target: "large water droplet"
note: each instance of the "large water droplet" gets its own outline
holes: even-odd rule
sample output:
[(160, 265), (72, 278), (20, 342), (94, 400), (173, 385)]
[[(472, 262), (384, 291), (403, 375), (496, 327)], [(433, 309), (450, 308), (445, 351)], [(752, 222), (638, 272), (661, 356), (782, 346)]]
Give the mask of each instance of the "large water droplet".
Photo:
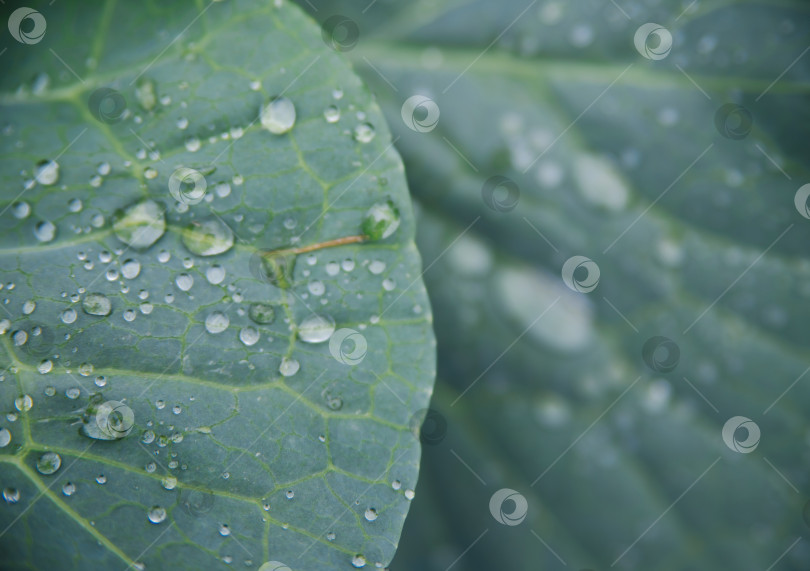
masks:
[(333, 105), (326, 108), (324, 112), (324, 117), (328, 123), (336, 123), (340, 118), (341, 114), (339, 108)]
[(117, 212), (113, 224), (113, 230), (115, 234), (121, 241), (134, 248), (147, 248), (153, 244), (164, 234), (166, 227), (165, 216), (162, 207), (152, 200), (146, 200), (130, 206), (124, 210)]
[(12, 434), (7, 428), (2, 428), (0, 431), (0, 448), (4, 448), (11, 442), (12, 438)]
[(35, 168), (34, 173), (35, 178), (38, 183), (47, 186), (53, 185), (58, 181), (59, 175), (59, 164), (53, 160), (45, 160), (38, 163)]
[(331, 337), (335, 330), (335, 321), (331, 316), (325, 315), (311, 315), (303, 320), (298, 328), (298, 337), (303, 341), (309, 343), (321, 343), (327, 341)]
[(153, 506), (147, 513), (148, 520), (154, 524), (158, 524), (166, 520), (167, 513), (164, 507), (158, 506)]
[(37, 460), (36, 467), (38, 472), (44, 475), (50, 475), (55, 473), (61, 466), (61, 457), (57, 454), (53, 452), (46, 452)]
[(135, 89), (135, 97), (140, 106), (146, 111), (150, 111), (154, 108), (157, 102), (157, 97), (155, 91), (155, 83), (151, 79), (145, 78), (141, 78), (138, 82)]
[(262, 108), (260, 114), (260, 120), (263, 127), (274, 134), (283, 134), (291, 130), (295, 123), (296, 117), (296, 112), (294, 104), (287, 97), (276, 97)]
[(228, 328), (230, 322), (227, 315), (219, 311), (215, 311), (206, 317), (205, 325), (206, 329), (209, 333), (216, 334), (223, 332)]
[(37, 224), (34, 229), (35, 238), (41, 242), (50, 242), (56, 237), (56, 227), (51, 221), (42, 221)]
[(111, 301), (104, 294), (98, 293), (90, 293), (85, 296), (81, 306), (86, 314), (98, 316), (106, 316), (110, 314), (111, 310)]
[(36, 368), (40, 374), (46, 374), (50, 372), (53, 368), (53, 362), (49, 359), (43, 359)]
[(361, 123), (354, 128), (353, 137), (355, 140), (363, 144), (371, 142), (374, 138), (376, 134), (374, 127), (368, 123)]
[(234, 245), (234, 235), (232, 230), (218, 218), (214, 217), (202, 221), (194, 222), (183, 231), (182, 240), (187, 249), (193, 254), (201, 256), (211, 256), (220, 254), (229, 250)]
[(248, 312), (250, 319), (259, 324), (269, 324), (273, 322), (275, 318), (275, 311), (272, 305), (261, 303), (254, 303), (250, 305)]
[(390, 199), (385, 202), (375, 204), (369, 209), (364, 218), (362, 224), (362, 232), (371, 240), (377, 240), (384, 239), (392, 235), (396, 231), (400, 224), (400, 214), (398, 209)]

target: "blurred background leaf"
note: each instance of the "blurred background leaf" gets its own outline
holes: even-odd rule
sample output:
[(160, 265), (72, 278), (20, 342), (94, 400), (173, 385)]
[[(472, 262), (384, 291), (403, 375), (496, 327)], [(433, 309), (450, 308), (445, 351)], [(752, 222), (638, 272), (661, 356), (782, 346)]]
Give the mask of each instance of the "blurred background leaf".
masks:
[[(799, 188), (809, 180), (806, 147), (810, 114), (810, 8), (806, 2), (521, 0), (321, 2), (301, 0), (373, 87), (394, 133), (418, 207), (418, 236), (438, 335), (439, 371), (432, 421), (423, 428), (423, 472), (393, 569), (766, 569), (810, 569), (810, 545), (803, 511), (808, 497), (810, 377), (807, 373), (810, 312), (810, 227)], [(527, 518), (519, 525), (501, 525), (490, 512), (490, 497), (501, 488), (511, 488), (527, 499)], [(563, 266), (572, 256), (585, 256), (600, 270), (598, 285), (591, 292), (574, 292), (563, 283)], [(722, 427), (736, 415), (753, 421), (725, 439)], [(594, 276), (582, 267), (567, 277), (583, 290)], [(747, 454), (732, 449), (756, 442), (756, 427), (762, 438)], [(521, 507), (512, 499), (503, 505), (505, 515)]]

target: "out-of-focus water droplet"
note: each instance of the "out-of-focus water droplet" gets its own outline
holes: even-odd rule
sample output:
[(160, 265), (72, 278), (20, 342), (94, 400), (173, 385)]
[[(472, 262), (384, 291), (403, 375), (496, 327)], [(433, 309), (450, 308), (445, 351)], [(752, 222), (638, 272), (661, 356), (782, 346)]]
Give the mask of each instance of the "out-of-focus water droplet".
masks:
[(329, 123), (336, 123), (340, 118), (341, 114), (339, 109), (337, 106), (331, 105), (325, 109), (324, 114), (325, 119)]
[(164, 234), (166, 227), (165, 216), (162, 207), (152, 200), (145, 200), (128, 207), (124, 210), (117, 213), (113, 226), (114, 233), (124, 243), (134, 248), (147, 248), (153, 244)]
[(322, 296), (325, 292), (325, 286), (322, 281), (317, 280), (313, 280), (307, 284), (307, 288), (312, 295), (317, 296)]
[(373, 126), (369, 123), (362, 123), (357, 125), (354, 129), (353, 134), (353, 138), (357, 141), (364, 144), (371, 142), (375, 138), (376, 132)]
[(295, 107), (291, 100), (285, 97), (275, 97), (261, 109), (260, 116), (261, 125), (270, 132), (278, 135), (286, 133), (292, 129), (296, 120), (296, 112)]
[(298, 337), (303, 341), (309, 343), (322, 343), (326, 341), (331, 337), (335, 330), (335, 321), (331, 316), (325, 315), (311, 315), (303, 320), (298, 327)]
[(38, 162), (34, 170), (34, 177), (39, 184), (46, 186), (54, 185), (58, 181), (60, 165), (56, 161), (52, 160), (46, 160)]
[(227, 315), (220, 311), (215, 311), (207, 316), (205, 323), (205, 328), (209, 333), (216, 334), (223, 332), (228, 328), (230, 321)]
[(102, 485), (106, 484), (107, 480), (107, 477), (103, 474), (99, 474), (95, 479), (98, 484)]
[(141, 78), (136, 85), (135, 92), (135, 97), (138, 103), (143, 110), (148, 111), (152, 110), (155, 106), (157, 102), (157, 98), (155, 90), (155, 83), (151, 79), (145, 78)]
[(85, 313), (96, 316), (106, 316), (110, 314), (111, 310), (111, 301), (104, 294), (98, 293), (89, 293), (84, 298), (82, 302), (82, 307)]
[(77, 213), (81, 211), (83, 207), (83, 204), (81, 200), (76, 197), (68, 202), (68, 208), (70, 212)]
[(104, 176), (108, 175), (111, 171), (111, 165), (107, 162), (103, 162), (98, 165), (97, 169), (97, 173), (102, 176)]
[(31, 208), (30, 204), (24, 201), (19, 201), (21, 202), (14, 203), (12, 207), (12, 211), (14, 216), (19, 219), (24, 219), (28, 217), (31, 212)]
[(378, 260), (374, 260), (368, 264), (368, 268), (370, 272), (375, 275), (379, 275), (384, 271), (386, 267), (386, 263), (382, 261)]
[(57, 229), (53, 223), (49, 221), (40, 221), (34, 228), (34, 234), (37, 240), (44, 243), (51, 242), (55, 238)]
[(37, 460), (36, 467), (38, 472), (44, 475), (50, 475), (55, 473), (61, 466), (62, 461), (61, 456), (54, 452), (46, 452)]
[(234, 244), (234, 233), (223, 221), (216, 217), (212, 217), (205, 220), (192, 222), (182, 233), (182, 240), (187, 249), (193, 254), (201, 256), (211, 256), (220, 254), (229, 250)]
[(396, 283), (393, 279), (387, 278), (383, 280), (382, 285), (384, 290), (387, 291), (391, 291), (395, 289), (396, 287)]

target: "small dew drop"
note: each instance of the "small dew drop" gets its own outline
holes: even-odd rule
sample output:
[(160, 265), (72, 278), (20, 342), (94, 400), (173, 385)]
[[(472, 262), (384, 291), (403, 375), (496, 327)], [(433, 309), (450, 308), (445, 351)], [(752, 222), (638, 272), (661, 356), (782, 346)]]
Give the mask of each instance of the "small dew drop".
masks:
[(71, 324), (75, 322), (77, 318), (77, 313), (74, 309), (68, 308), (61, 313), (60, 318), (63, 323), (67, 324)]
[(176, 276), (175, 282), (178, 288), (183, 291), (188, 291), (192, 288), (194, 281), (193, 276), (187, 273), (183, 273)]
[(107, 480), (107, 477), (103, 474), (99, 474), (95, 479), (98, 484), (102, 485), (106, 484)]
[(372, 508), (367, 508), (365, 511), (364, 516), (366, 520), (370, 522), (376, 520), (378, 516), (376, 509)]
[(260, 337), (260, 333), (256, 329), (252, 327), (245, 327), (240, 331), (239, 336), (241, 342), (247, 346), (251, 346), (255, 344), (259, 341)]
[(0, 448), (4, 448), (10, 443), (12, 439), (12, 435), (10, 431), (3, 427), (0, 431)]
[(51, 360), (46, 359), (41, 361), (37, 367), (38, 372), (41, 374), (46, 374), (50, 372), (53, 368), (53, 364)]
[(66, 397), (71, 400), (75, 400), (81, 395), (81, 391), (79, 388), (75, 387), (71, 387), (71, 388), (66, 389), (65, 394)]
[(121, 269), (122, 274), (125, 279), (132, 279), (136, 278), (139, 274), (141, 270), (141, 263), (137, 260), (132, 259), (128, 259), (123, 262)]
[(167, 475), (163, 477), (161, 481), (161, 485), (167, 490), (172, 490), (176, 488), (177, 482), (177, 477)]
[(285, 493), (286, 498), (291, 500), (292, 499), (294, 498), (295, 494), (293, 490), (287, 490)]
[(36, 307), (36, 302), (33, 300), (28, 300), (23, 303), (22, 308), (22, 313), (25, 315), (29, 315), (35, 311)]
[(386, 266), (385, 262), (378, 260), (374, 260), (367, 266), (371, 274), (377, 275), (381, 274), (385, 270)]
[(283, 357), (279, 367), (279, 373), (285, 377), (289, 377), (295, 375), (298, 371), (300, 367), (300, 363), (296, 360)]
[(62, 493), (66, 496), (72, 496), (76, 491), (76, 485), (71, 482), (66, 482), (62, 487)]
[(219, 534), (224, 537), (230, 536), (231, 532), (231, 531), (228, 525), (226, 524), (222, 524), (219, 528)]
[(356, 568), (361, 568), (365, 566), (366, 564), (366, 560), (364, 556), (359, 554), (355, 555), (352, 559), (352, 565)]
[(14, 404), (17, 411), (24, 412), (29, 411), (33, 406), (33, 400), (31, 396), (27, 394), (19, 396), (15, 399)]

